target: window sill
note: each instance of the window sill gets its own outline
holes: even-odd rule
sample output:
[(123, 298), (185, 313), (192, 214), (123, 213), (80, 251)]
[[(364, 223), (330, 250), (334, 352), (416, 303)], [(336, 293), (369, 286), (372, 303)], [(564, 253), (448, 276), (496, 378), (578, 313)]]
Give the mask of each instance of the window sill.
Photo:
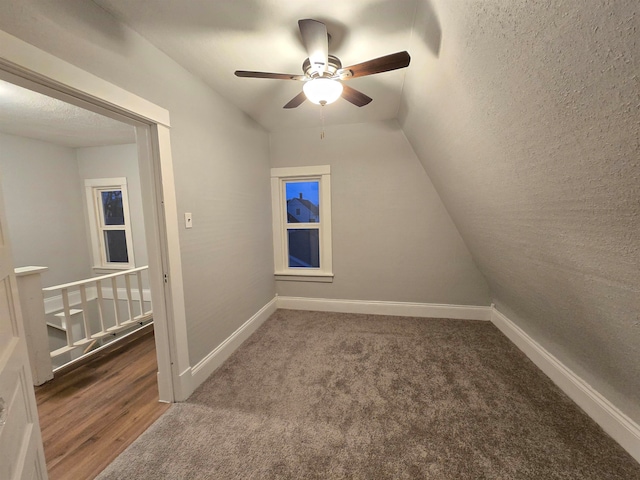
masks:
[(306, 273), (302, 274), (296, 273), (275, 273), (275, 281), (290, 281), (305, 282), (328, 283), (332, 283), (334, 275), (331, 273)]

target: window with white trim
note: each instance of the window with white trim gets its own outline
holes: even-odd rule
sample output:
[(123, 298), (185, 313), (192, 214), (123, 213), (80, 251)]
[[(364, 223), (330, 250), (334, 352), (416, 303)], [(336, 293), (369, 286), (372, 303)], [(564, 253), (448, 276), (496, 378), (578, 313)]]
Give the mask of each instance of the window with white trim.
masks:
[(277, 279), (288, 280), (304, 280), (331, 281), (333, 276), (332, 267), (331, 238), (331, 208), (330, 165), (321, 166), (281, 168), (271, 168), (271, 175), (275, 273)]
[(123, 178), (86, 179), (85, 186), (89, 225), (91, 234), (94, 268), (111, 269), (127, 269), (135, 267), (129, 210), (127, 186), (127, 179)]

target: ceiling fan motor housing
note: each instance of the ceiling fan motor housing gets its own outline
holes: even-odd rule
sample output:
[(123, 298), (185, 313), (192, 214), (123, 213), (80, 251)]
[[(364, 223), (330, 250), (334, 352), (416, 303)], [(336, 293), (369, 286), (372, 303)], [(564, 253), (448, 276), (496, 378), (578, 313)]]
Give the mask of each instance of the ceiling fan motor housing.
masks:
[[(328, 55), (328, 65), (325, 72), (322, 76), (327, 77), (331, 77), (335, 76), (336, 72), (342, 68), (341, 61), (336, 57), (332, 55)], [(312, 71), (312, 66), (308, 57), (303, 63), (302, 67), (303, 71), (307, 76), (312, 78), (319, 76), (317, 72)]]

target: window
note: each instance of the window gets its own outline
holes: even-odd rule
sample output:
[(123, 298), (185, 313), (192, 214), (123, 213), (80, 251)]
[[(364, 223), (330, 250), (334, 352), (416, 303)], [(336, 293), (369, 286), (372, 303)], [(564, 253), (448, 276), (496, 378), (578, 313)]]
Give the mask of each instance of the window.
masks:
[(106, 179), (91, 179), (85, 180), (85, 186), (90, 230), (91, 234), (94, 268), (121, 269), (128, 269), (134, 267), (133, 247), (129, 214), (126, 178), (108, 178)]
[(313, 167), (279, 168), (271, 169), (275, 272), (278, 279), (289, 280), (301, 280), (332, 281), (331, 232), (330, 166), (315, 166)]

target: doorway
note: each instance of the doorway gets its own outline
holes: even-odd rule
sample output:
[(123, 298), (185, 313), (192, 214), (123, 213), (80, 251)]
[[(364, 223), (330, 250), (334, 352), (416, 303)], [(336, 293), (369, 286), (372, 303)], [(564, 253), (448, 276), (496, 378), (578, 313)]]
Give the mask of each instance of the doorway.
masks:
[(172, 402), (186, 399), (193, 390), (187, 340), (182, 273), (178, 232), (179, 228), (171, 153), (169, 112), (158, 106), (88, 73), (19, 39), (0, 32), (0, 79), (32, 90), (134, 126), (136, 130), (142, 197), (150, 274), (150, 289), (154, 297), (154, 315), (156, 346), (158, 359), (158, 385), (161, 401)]
[[(150, 289), (154, 299), (155, 339), (158, 368), (158, 389), (161, 401), (170, 402), (186, 399), (193, 390), (188, 351), (178, 229), (178, 223), (169, 130), (170, 126), (169, 113), (164, 109), (101, 79), (0, 30), (0, 79), (135, 126), (138, 151), (150, 273)], [(26, 411), (26, 417), (15, 418), (13, 429), (30, 435), (30, 441), (23, 445), (23, 452), (7, 467), (12, 470), (31, 471), (36, 478), (47, 478), (35, 404), (35, 399), (24, 351), (24, 330), (19, 310), (10, 309), (11, 333), (15, 347), (16, 371), (20, 372), (25, 395), (8, 407)], [(7, 273), (5, 285), (12, 286), (11, 305), (15, 305), (19, 300), (15, 291), (15, 275)], [(9, 258), (6, 265), (8, 272), (13, 270), (13, 262)], [(0, 204), (0, 215), (4, 211)], [(12, 375), (13, 370), (5, 373)]]
[[(0, 80), (0, 167), (7, 224), (4, 233), (11, 239), (14, 267), (42, 266), (41, 286), (54, 293), (56, 285), (90, 281), (138, 268), (147, 269), (147, 255), (135, 127)], [(67, 478), (73, 471), (81, 478), (93, 477), (169, 407), (158, 402), (157, 357), (154, 339), (148, 275), (145, 269), (137, 291), (140, 309), (139, 321), (127, 326), (122, 313), (134, 308), (122, 295), (104, 299), (105, 289), (100, 290), (101, 308), (97, 308), (98, 298), (85, 287), (83, 305), (71, 302), (71, 307), (81, 307), (85, 322), (56, 322), (61, 296), (45, 296), (43, 306), (49, 348), (35, 356), (52, 355), (55, 378), (36, 390), (36, 394), (47, 468), (50, 478)], [(96, 242), (94, 214), (107, 218), (108, 232), (118, 232), (126, 227), (129, 234), (120, 243)], [(66, 350), (66, 338), (77, 328), (91, 343)], [(112, 187), (85, 196), (85, 189), (93, 191), (92, 184), (121, 178), (116, 196)]]
[[(152, 321), (152, 309), (148, 278), (148, 263), (135, 132), (134, 127), (30, 90), (0, 80), (0, 167), (8, 232), (12, 246), (13, 264), (20, 270), (18, 284), (28, 298), (34, 294), (23, 280), (25, 276), (36, 277), (28, 280), (44, 288), (44, 318), (27, 308), (22, 312), (32, 341), (28, 341), (32, 360), (45, 358), (50, 352), (53, 371), (77, 361), (99, 348)], [(43, 363), (42, 367), (31, 361), (35, 384), (39, 385), (51, 377)], [(70, 309), (65, 313), (61, 292), (65, 294)], [(117, 285), (119, 295), (114, 296), (113, 282)], [(76, 288), (59, 288), (75, 282)], [(32, 340), (35, 335), (44, 337), (40, 342)], [(96, 278), (111, 277), (99, 282)], [(136, 273), (126, 274), (139, 267)]]

